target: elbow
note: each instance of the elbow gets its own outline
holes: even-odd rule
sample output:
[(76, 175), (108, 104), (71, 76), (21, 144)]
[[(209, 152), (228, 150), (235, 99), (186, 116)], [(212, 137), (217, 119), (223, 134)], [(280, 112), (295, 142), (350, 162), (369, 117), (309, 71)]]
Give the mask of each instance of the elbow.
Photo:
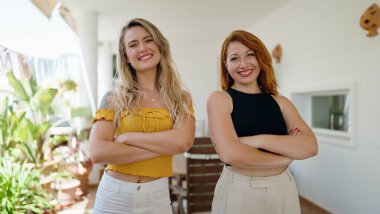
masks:
[(238, 160), (238, 159), (231, 156), (219, 156), (220, 159), (223, 163), (228, 164), (233, 166), (234, 165), (240, 165), (241, 163), (242, 162)]
[(317, 156), (318, 152), (318, 145), (316, 139), (303, 155), (295, 159), (302, 160), (316, 156)]
[(317, 140), (314, 136), (314, 138), (312, 142), (312, 146), (310, 146), (310, 152), (309, 150), (310, 157), (313, 157), (317, 155), (318, 153), (318, 145)]
[(312, 148), (311, 149), (311, 157), (317, 156), (318, 152), (318, 145), (317, 141), (315, 141)]
[(229, 157), (223, 156), (219, 154), (218, 155), (219, 157), (222, 162), (226, 164), (233, 165), (233, 163)]
[(91, 160), (92, 160), (93, 163), (100, 163), (101, 162), (100, 159), (99, 155), (95, 152), (90, 150), (90, 155), (89, 155)]
[(90, 156), (91, 161), (95, 164), (99, 164), (103, 162), (99, 161), (98, 160), (98, 159), (91, 157)]
[(183, 153), (188, 151), (192, 146), (194, 141), (194, 137), (189, 137), (185, 139), (184, 139), (180, 145), (178, 149), (177, 153)]
[(93, 163), (104, 163), (102, 159), (101, 151), (97, 150), (99, 149), (93, 148), (91, 145), (89, 152), (90, 159), (91, 159)]
[(234, 156), (227, 152), (223, 152), (216, 150), (219, 157), (222, 162), (230, 165), (236, 165), (238, 161), (235, 156)]

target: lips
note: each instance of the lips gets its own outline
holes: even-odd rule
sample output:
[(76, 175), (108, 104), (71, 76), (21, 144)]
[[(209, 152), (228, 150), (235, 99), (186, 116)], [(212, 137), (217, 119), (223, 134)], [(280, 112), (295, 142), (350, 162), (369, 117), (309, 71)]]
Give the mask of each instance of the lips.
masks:
[(137, 59), (140, 61), (146, 61), (152, 58), (153, 56), (153, 54), (145, 54), (141, 56)]
[(245, 77), (249, 76), (253, 71), (253, 69), (247, 69), (249, 70), (239, 71), (238, 73), (240, 76)]

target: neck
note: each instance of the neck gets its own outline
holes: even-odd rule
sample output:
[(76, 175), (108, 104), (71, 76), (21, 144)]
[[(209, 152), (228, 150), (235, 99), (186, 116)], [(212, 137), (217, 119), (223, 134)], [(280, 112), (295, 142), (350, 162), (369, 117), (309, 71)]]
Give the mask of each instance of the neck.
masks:
[(230, 87), (232, 88), (239, 91), (246, 93), (252, 93), (250, 94), (258, 93), (262, 93), (262, 91), (258, 85), (256, 81), (254, 84), (246, 85), (237, 85), (235, 84)]
[(157, 89), (156, 86), (156, 72), (143, 72), (145, 73), (141, 73), (137, 74), (137, 77), (138, 87), (145, 90), (149, 90), (152, 91)]

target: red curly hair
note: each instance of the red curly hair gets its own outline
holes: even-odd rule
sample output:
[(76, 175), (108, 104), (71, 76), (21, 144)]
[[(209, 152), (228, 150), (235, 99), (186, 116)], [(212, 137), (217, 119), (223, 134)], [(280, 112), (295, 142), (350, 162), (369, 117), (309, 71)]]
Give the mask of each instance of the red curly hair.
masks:
[(220, 80), (223, 91), (229, 88), (233, 85), (234, 81), (229, 74), (225, 64), (227, 55), (227, 50), (230, 43), (236, 41), (240, 42), (251, 50), (255, 52), (261, 70), (257, 78), (258, 84), (262, 91), (270, 94), (277, 95), (278, 93), (277, 86), (277, 82), (272, 64), (272, 60), (270, 55), (267, 49), (261, 40), (252, 34), (248, 32), (240, 30), (232, 32), (225, 40), (222, 47), (221, 51), (220, 60)]

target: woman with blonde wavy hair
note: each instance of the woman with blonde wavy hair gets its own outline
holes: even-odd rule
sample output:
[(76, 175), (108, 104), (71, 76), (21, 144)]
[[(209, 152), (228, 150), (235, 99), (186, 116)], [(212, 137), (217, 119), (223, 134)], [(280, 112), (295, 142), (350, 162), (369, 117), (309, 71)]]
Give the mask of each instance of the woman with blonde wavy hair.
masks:
[(90, 149), (91, 159), (96, 163), (104, 163), (108, 164), (98, 188), (93, 213), (173, 213), (169, 196), (168, 179), (172, 174), (172, 160), (173, 154), (186, 152), (193, 144), (195, 128), (195, 123), (190, 94), (185, 89), (175, 69), (170, 50), (169, 43), (156, 26), (146, 20), (137, 18), (130, 21), (123, 27), (120, 36), (117, 62), (118, 68), (118, 74), (122, 85), (116, 90), (108, 92), (103, 98), (94, 119), (90, 137)]

